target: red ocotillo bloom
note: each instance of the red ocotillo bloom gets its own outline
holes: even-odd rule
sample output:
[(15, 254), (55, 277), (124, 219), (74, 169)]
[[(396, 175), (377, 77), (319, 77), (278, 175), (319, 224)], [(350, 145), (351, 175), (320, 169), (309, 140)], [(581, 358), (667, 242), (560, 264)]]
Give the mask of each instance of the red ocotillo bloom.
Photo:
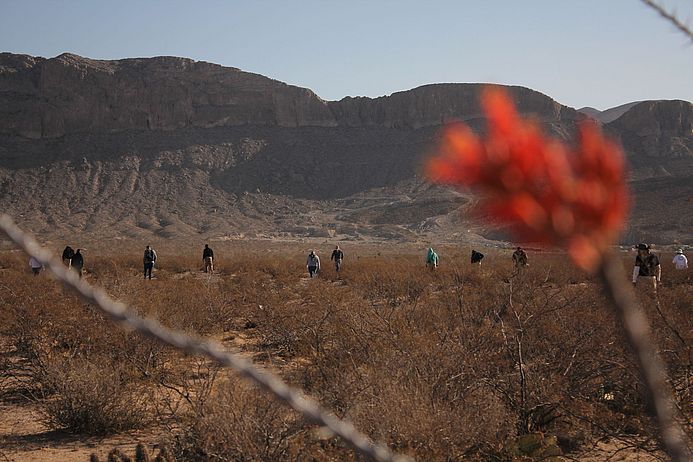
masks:
[(483, 139), (474, 134), (470, 128), (461, 123), (452, 124), (444, 130), (439, 155), (427, 162), (427, 175), (435, 182), (474, 188), (482, 194), (477, 210), (499, 222), (511, 225), (518, 238), (544, 244), (565, 247), (577, 265), (593, 271), (608, 246), (614, 242), (624, 223), (628, 209), (629, 195), (625, 181), (623, 155), (618, 145), (605, 139), (596, 124), (585, 122), (580, 125), (578, 145), (574, 147), (567, 146), (560, 141), (546, 137), (534, 122), (519, 117), (508, 95), (496, 86), (483, 91), (481, 102), (488, 121), (487, 134)]

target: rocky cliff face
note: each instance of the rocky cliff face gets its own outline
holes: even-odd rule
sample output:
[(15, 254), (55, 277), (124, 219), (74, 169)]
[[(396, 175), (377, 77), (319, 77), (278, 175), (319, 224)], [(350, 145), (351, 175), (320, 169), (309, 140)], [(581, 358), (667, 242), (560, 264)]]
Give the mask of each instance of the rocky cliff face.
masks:
[[(377, 126), (389, 128), (419, 128), (431, 126), (439, 126), (449, 121), (458, 120), (468, 121), (482, 117), (478, 101), (479, 92), (485, 86), (481, 84), (437, 84), (424, 86), (408, 91), (395, 93), (389, 96), (376, 98), (345, 98), (337, 102), (328, 103), (339, 125), (356, 127), (365, 126)], [(561, 105), (541, 93), (522, 87), (508, 87), (520, 111), (526, 114), (532, 114), (545, 123), (573, 121), (577, 118), (577, 113), (572, 109)]]
[(0, 56), (0, 132), (34, 138), (48, 138), (83, 132), (139, 130), (173, 130), (186, 127), (208, 127), (253, 124), (286, 126), (317, 125), (335, 125), (325, 103), (309, 90), (287, 85), (262, 76), (203, 62), (196, 62), (189, 59), (169, 57), (107, 61), (91, 60), (68, 54), (49, 59), (4, 54)]
[(606, 126), (609, 131), (619, 138), (624, 148), (634, 157), (693, 158), (693, 105), (689, 102), (677, 100), (670, 101), (649, 101), (638, 103), (627, 111), (621, 116)]
[[(440, 124), (450, 119), (466, 119), (478, 117), (477, 94), (481, 85), (430, 85), (380, 98), (347, 98), (337, 102), (325, 102), (308, 89), (292, 86), (258, 75), (218, 65), (181, 58), (168, 57), (99, 61), (68, 54), (49, 59), (3, 53), (0, 57), (0, 133), (18, 135), (31, 138), (52, 138), (74, 133), (137, 130), (174, 130), (189, 127), (209, 128), (223, 126), (260, 125), (284, 127), (316, 126), (321, 127), (347, 126), (352, 127), (375, 126), (389, 128), (418, 128)], [(560, 105), (544, 95), (526, 88), (511, 87), (521, 111), (536, 114), (546, 122), (575, 119), (575, 111)]]
[[(311, 91), (232, 68), (172, 57), (99, 61), (66, 54), (50, 59), (4, 53), (0, 55), (0, 210), (8, 211), (40, 233), (67, 235), (80, 231), (115, 238), (148, 234), (169, 238), (202, 234), (206, 236), (277, 235), (339, 236), (356, 239), (365, 238), (414, 239), (435, 234), (442, 239), (473, 228), (460, 213), (471, 198), (425, 184), (418, 175), (421, 160), (431, 149), (442, 123), (459, 119), (482, 131), (484, 124), (477, 101), (481, 84), (435, 84), (379, 98), (350, 98), (326, 103)], [(624, 144), (634, 169), (634, 188), (642, 199), (635, 211), (630, 239), (638, 240), (644, 232), (663, 237), (660, 228), (667, 228), (673, 235), (689, 235), (693, 224), (686, 214), (673, 227), (667, 223), (667, 205), (680, 206), (693, 194), (690, 179), (692, 165), (691, 104), (683, 102), (642, 102), (605, 127)], [(576, 120), (583, 116), (536, 91), (520, 87), (508, 87), (520, 111), (537, 119), (546, 131), (565, 139), (573, 135)]]

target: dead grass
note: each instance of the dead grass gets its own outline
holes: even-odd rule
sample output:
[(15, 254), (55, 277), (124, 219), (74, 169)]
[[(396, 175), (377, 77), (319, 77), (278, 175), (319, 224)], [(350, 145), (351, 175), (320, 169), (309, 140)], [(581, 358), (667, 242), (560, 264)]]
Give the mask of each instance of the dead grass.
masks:
[[(442, 267), (433, 273), (424, 267), (421, 255), (367, 255), (346, 261), (339, 280), (327, 260), (318, 279), (306, 279), (303, 253), (292, 251), (270, 255), (237, 252), (211, 276), (201, 273), (198, 255), (168, 256), (155, 270), (156, 281), (143, 281), (138, 258), (108, 257), (87, 265), (89, 281), (100, 284), (112, 294), (171, 327), (215, 338), (245, 338), (242, 348), (377, 439), (421, 460), (511, 460), (519, 435), (537, 432), (557, 436), (562, 449), (576, 454), (602, 438), (614, 438), (656, 450), (656, 433), (640, 398), (641, 382), (603, 295), (592, 279), (571, 267), (564, 255), (530, 253), (530, 266), (518, 274), (511, 265), (509, 253), (489, 250), (482, 266), (470, 266), (467, 253), (445, 250)], [(168, 425), (170, 441), (185, 460), (359, 460), (330, 436), (319, 435), (287, 409), (228, 375), (201, 371), (199, 363), (112, 324), (52, 281), (45, 272), (35, 279), (28, 272), (22, 255), (0, 254), (0, 326), (21, 361), (2, 364), (7, 369), (22, 367), (32, 378), (25, 384), (52, 426), (80, 433), (108, 433), (149, 425)], [(682, 421), (691, 420), (691, 286), (688, 275), (665, 268), (664, 282), (658, 295), (660, 305), (645, 299), (645, 309), (653, 325), (657, 344), (668, 365)]]

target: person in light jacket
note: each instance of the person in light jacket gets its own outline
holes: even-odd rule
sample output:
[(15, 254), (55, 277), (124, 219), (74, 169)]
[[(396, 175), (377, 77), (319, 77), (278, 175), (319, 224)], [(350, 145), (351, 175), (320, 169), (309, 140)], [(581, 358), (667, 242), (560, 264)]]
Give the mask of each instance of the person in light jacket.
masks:
[(675, 256), (674, 257), (672, 262), (677, 270), (684, 270), (688, 268), (688, 264), (687, 257), (683, 254), (683, 250), (682, 249), (678, 249)]
[(438, 254), (434, 251), (432, 247), (429, 247), (426, 258), (426, 266), (432, 270), (433, 270), (437, 269), (439, 262), (439, 258)]
[(43, 267), (42, 263), (37, 259), (33, 256), (32, 255), (29, 259), (29, 265), (31, 269), (34, 276), (38, 276), (40, 273)]
[(320, 268), (320, 260), (318, 256), (312, 249), (308, 256), (306, 264), (310, 277), (313, 278), (319, 272)]

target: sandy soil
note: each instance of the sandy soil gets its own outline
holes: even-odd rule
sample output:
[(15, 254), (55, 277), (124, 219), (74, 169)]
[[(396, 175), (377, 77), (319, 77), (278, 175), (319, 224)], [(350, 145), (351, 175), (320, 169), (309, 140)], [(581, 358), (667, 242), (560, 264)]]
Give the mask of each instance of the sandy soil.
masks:
[(88, 461), (91, 454), (96, 453), (101, 460), (105, 460), (108, 452), (113, 448), (117, 448), (128, 454), (134, 455), (135, 447), (139, 441), (153, 448), (159, 441), (157, 432), (149, 429), (141, 432), (131, 432), (103, 438), (82, 436), (49, 429), (41, 421), (40, 414), (35, 404), (18, 402), (13, 404), (3, 403), (0, 407), (0, 460), (16, 462), (33, 461), (37, 462), (60, 461)]

